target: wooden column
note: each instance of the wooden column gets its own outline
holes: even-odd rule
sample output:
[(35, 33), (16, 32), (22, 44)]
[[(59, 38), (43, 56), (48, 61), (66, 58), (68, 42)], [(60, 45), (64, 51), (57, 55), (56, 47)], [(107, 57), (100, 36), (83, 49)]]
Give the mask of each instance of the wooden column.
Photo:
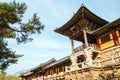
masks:
[(65, 70), (65, 68), (63, 64), (62, 66), (62, 72), (66, 71)]
[(57, 65), (57, 75), (59, 72), (59, 67)]
[(84, 29), (83, 32), (84, 40), (85, 48), (88, 47), (88, 43), (86, 31)]
[(44, 80), (45, 74), (45, 73), (42, 69), (42, 74), (43, 80)]
[(74, 52), (74, 42), (71, 38), (71, 42), (72, 50), (72, 55)]
[(118, 46), (119, 44), (118, 37), (116, 32), (113, 32), (113, 36), (115, 45)]

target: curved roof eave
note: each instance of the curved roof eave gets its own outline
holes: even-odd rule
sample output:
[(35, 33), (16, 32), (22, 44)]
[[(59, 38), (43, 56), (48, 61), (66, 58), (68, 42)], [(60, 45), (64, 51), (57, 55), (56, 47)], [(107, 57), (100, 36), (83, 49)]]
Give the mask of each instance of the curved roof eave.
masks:
[(58, 64), (63, 62), (67, 60), (70, 60), (70, 56), (67, 56), (63, 58), (59, 60), (58, 60), (54, 63), (44, 69), (50, 68), (56, 65), (58, 65)]
[(40, 68), (42, 69), (43, 66), (52, 62), (53, 62), (57, 61), (53, 58), (48, 61), (44, 63), (42, 63), (39, 65), (29, 70), (32, 71), (36, 70)]
[[(54, 29), (54, 31), (62, 34), (62, 30), (63, 31), (67, 29), (73, 25), (81, 18), (83, 17), (81, 16), (82, 14), (81, 9), (82, 11), (82, 8), (88, 13), (90, 14), (95, 18), (103, 23), (104, 23), (104, 25), (108, 23), (109, 22), (99, 17), (92, 12), (84, 6), (82, 5), (80, 8), (72, 18), (66, 23), (62, 26), (58, 28), (57, 27), (55, 31)], [(85, 14), (83, 15), (87, 15), (89, 14)]]

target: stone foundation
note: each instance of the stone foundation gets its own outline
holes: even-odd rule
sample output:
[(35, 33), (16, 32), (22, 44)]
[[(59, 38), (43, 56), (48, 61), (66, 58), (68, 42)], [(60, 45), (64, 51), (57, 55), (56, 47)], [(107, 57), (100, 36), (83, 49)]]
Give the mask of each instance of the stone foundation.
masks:
[(108, 69), (104, 68), (103, 69), (99, 68), (95, 69), (97, 68), (90, 68), (82, 70), (70, 72), (66, 73), (65, 80), (120, 80), (120, 66), (117, 70), (116, 67), (112, 68), (112, 67)]

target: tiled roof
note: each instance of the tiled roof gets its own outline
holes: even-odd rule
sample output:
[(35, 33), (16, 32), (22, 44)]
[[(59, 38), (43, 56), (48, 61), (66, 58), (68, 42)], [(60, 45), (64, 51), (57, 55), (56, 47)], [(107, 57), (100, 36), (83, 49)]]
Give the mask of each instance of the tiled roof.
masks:
[(65, 57), (61, 59), (58, 60), (49, 66), (44, 69), (46, 69), (56, 65), (61, 63), (65, 61), (70, 59), (70, 56), (66, 56), (68, 57)]
[(46, 65), (52, 62), (53, 62), (57, 61), (53, 58), (48, 61), (44, 63), (42, 63), (39, 65), (29, 70), (32, 71), (41, 67), (42, 69), (42, 66)]
[(24, 74), (24, 76), (27, 76), (32, 74), (34, 72), (31, 72)]
[(52, 62), (55, 62), (44, 68), (45, 69), (46, 69), (61, 63), (65, 61), (70, 59), (70, 56), (66, 56), (68, 57), (65, 57), (56, 61), (54, 58), (53, 58), (48, 61), (44, 63), (42, 63), (39, 65), (33, 68), (28, 71), (27, 71), (20, 75), (23, 76), (27, 76), (33, 74), (33, 71), (39, 68), (43, 69), (42, 68), (42, 67)]

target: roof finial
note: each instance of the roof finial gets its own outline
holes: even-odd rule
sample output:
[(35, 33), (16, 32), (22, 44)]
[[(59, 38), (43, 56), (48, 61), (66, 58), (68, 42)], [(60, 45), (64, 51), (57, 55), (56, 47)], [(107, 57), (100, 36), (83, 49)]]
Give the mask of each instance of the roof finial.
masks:
[(81, 5), (82, 6), (84, 6), (83, 2)]

